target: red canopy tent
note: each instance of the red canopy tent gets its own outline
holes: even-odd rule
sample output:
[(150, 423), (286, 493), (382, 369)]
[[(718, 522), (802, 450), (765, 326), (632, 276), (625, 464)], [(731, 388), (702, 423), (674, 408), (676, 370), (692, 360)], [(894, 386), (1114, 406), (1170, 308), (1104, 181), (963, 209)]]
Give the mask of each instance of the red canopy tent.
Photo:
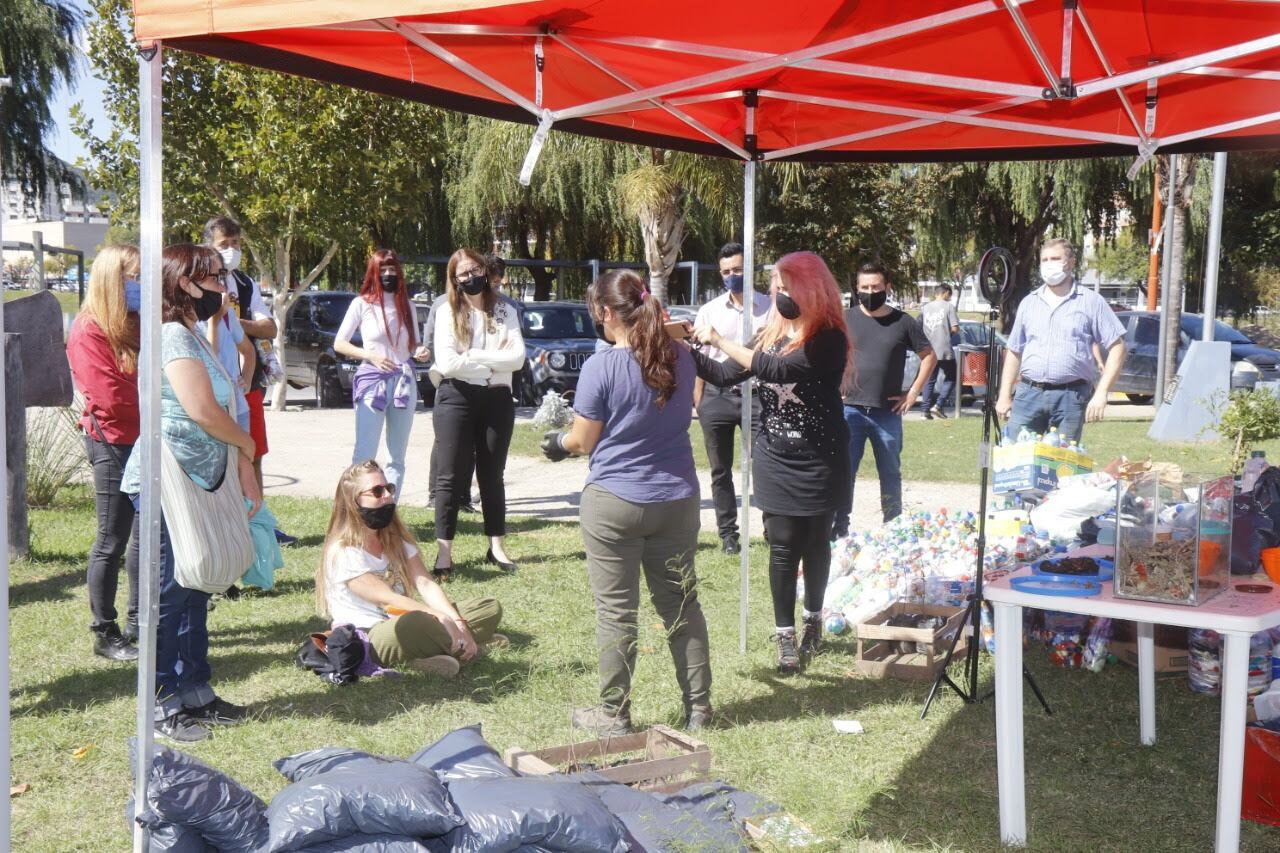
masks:
[[(796, 6), (716, 0), (598, 0), (592, 3), (400, 0), (135, 0), (135, 33), (144, 48), (170, 47), (476, 114), (539, 125), (521, 177), (528, 180), (548, 129), (740, 159), (745, 163), (744, 241), (747, 267), (753, 268), (755, 163), (768, 160), (891, 161), (1058, 158), (1130, 154), (1139, 165), (1155, 152), (1280, 148), (1280, 7), (1265, 0), (983, 0), (967, 3), (938, 0), (813, 0)], [(158, 564), (159, 514), (160, 162), (161, 68), (158, 51), (144, 51), (141, 69), (141, 218), (144, 316), (141, 363), (144, 565)], [(139, 761), (150, 755), (156, 596), (144, 583), (141, 599), (143, 640), (139, 671)], [(1002, 839), (1015, 844), (1025, 840), (1025, 820), (1002, 821)], [(1238, 846), (1238, 825), (1219, 826), (1218, 849)], [(137, 799), (145, 799), (146, 774), (139, 772)]]

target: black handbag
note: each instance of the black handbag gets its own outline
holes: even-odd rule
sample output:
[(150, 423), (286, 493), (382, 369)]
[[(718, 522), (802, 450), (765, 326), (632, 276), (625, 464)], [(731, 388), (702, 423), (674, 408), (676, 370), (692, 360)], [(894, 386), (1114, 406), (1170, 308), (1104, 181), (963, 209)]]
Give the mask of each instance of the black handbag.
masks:
[(300, 668), (308, 670), (330, 683), (339, 686), (352, 684), (359, 680), (358, 669), (365, 659), (364, 644), (353, 625), (342, 625), (328, 632), (312, 633), (304, 640), (295, 657), (295, 663)]

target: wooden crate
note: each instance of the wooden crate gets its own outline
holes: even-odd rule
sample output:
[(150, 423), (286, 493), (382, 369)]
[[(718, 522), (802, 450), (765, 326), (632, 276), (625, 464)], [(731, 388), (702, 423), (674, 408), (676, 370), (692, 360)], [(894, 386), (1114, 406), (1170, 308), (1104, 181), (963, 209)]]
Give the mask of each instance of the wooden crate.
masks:
[[(954, 631), (958, 631), (964, 618), (965, 608), (941, 605), (895, 603), (866, 621), (856, 625), (857, 647), (856, 667), (861, 674), (875, 678), (891, 677), (912, 680), (933, 680), (941, 668)], [(902, 613), (913, 613), (943, 617), (947, 620), (940, 629), (926, 629), (893, 627), (883, 624), (892, 617)], [(902, 655), (893, 645), (898, 641), (928, 644), (928, 652)], [(958, 659), (966, 652), (972, 626), (965, 626), (965, 633), (957, 646), (953, 660)]]
[(592, 740), (528, 752), (520, 747), (509, 748), (504, 754), (504, 763), (524, 775), (542, 775), (589, 770), (613, 781), (643, 789), (663, 792), (674, 791), (707, 778), (710, 771), (711, 757), (708, 745), (683, 733), (662, 725), (656, 725), (646, 731), (624, 736)]

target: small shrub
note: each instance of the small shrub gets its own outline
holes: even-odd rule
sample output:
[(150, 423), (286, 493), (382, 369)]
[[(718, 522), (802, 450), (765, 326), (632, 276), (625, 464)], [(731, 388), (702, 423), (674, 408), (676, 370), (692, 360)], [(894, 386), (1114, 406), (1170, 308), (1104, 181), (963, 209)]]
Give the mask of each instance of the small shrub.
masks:
[(27, 504), (34, 507), (50, 507), (64, 487), (78, 479), (87, 470), (87, 460), (78, 424), (80, 408), (67, 407), (31, 408), (27, 410)]
[(1221, 416), (1216, 430), (1231, 445), (1230, 470), (1233, 474), (1239, 474), (1252, 449), (1257, 443), (1280, 437), (1280, 399), (1269, 389), (1256, 389), (1249, 391), (1234, 391), (1221, 409)]

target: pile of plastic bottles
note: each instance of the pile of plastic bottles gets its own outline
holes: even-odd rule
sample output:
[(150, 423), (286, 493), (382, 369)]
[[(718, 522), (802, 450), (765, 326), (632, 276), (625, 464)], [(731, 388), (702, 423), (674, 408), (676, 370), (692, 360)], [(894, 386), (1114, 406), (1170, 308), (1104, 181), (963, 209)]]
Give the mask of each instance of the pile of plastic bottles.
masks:
[[(1195, 691), (1215, 696), (1220, 695), (1222, 672), (1221, 654), (1222, 644), (1221, 637), (1217, 632), (1207, 629), (1191, 629), (1188, 640), (1189, 662), (1188, 676), (1190, 687)], [(1273, 652), (1278, 638), (1270, 632), (1261, 632), (1251, 637), (1249, 654), (1247, 692), (1251, 697), (1267, 691), (1271, 684), (1273, 673)]]
[(1059, 433), (1056, 427), (1051, 427), (1049, 433), (1039, 434), (1031, 431), (1024, 427), (1015, 435), (1010, 433), (1007, 429), (1002, 433), (1001, 444), (1007, 446), (1028, 442), (1042, 443), (1051, 447), (1067, 449), (1072, 452), (1088, 455), (1088, 452), (1083, 443), (1072, 440)]

